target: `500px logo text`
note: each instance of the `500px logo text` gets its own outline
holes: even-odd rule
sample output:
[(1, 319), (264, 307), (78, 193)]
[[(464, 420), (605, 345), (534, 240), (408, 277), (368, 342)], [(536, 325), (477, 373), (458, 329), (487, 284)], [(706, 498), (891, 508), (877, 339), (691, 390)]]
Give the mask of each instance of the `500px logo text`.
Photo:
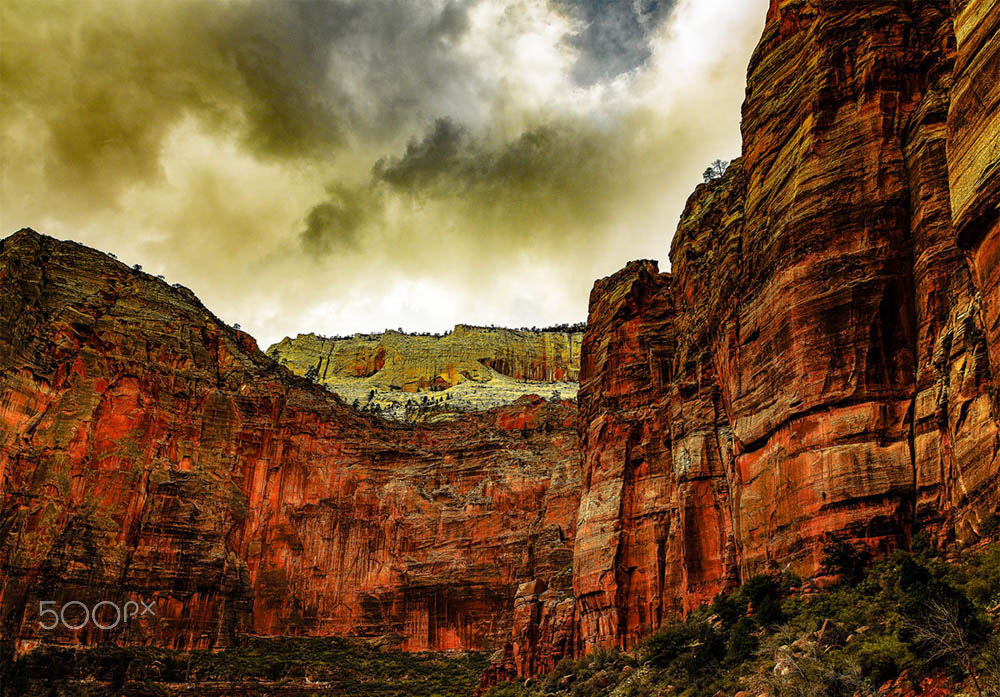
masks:
[(78, 630), (90, 623), (102, 630), (109, 630), (115, 628), (123, 621), (127, 623), (134, 618), (149, 615), (155, 616), (154, 603), (128, 601), (120, 605), (111, 601), (104, 600), (97, 603), (91, 608), (82, 602), (74, 600), (65, 603), (57, 610), (52, 607), (56, 605), (56, 601), (39, 601), (39, 626), (47, 630), (55, 629), (61, 624), (65, 629)]

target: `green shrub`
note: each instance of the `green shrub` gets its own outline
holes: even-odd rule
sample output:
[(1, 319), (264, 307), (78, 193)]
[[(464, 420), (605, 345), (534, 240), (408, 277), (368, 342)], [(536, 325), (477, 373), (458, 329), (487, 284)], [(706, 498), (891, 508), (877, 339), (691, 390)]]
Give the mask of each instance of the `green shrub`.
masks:
[(754, 633), (755, 626), (752, 621), (747, 618), (740, 618), (730, 630), (727, 644), (726, 657), (731, 662), (740, 663), (751, 657), (759, 646), (759, 642)]
[(779, 579), (773, 576), (759, 575), (751, 578), (737, 591), (737, 595), (745, 598), (754, 618), (760, 625), (772, 625), (782, 623), (784, 617), (779, 600)]
[(857, 656), (862, 673), (867, 676), (877, 685), (897, 676), (912, 659), (912, 655), (905, 644), (896, 637), (882, 635), (862, 642), (857, 650)]
[(688, 650), (689, 645), (695, 640), (690, 623), (668, 625), (662, 628), (647, 642), (647, 654), (649, 662), (655, 667), (662, 668), (669, 666), (684, 652)]
[(821, 568), (825, 573), (839, 576), (843, 582), (850, 584), (856, 584), (863, 579), (871, 563), (872, 557), (871, 552), (865, 547), (858, 545), (853, 545), (843, 540), (836, 540), (827, 544), (823, 549)]

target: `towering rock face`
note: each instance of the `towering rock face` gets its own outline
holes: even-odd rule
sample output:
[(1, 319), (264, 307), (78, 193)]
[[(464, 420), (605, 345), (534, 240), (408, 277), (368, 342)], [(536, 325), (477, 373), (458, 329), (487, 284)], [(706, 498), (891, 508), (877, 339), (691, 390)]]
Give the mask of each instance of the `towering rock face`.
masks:
[[(677, 526), (676, 494), (668, 440), (669, 433), (661, 367), (671, 359), (661, 351), (669, 349), (673, 333), (669, 275), (660, 275), (654, 262), (632, 262), (622, 273), (597, 282), (591, 294), (591, 318), (600, 323), (585, 335), (583, 381), (580, 400), (584, 477), (574, 558), (574, 587), (579, 608), (581, 637), (588, 648), (620, 634), (629, 635), (660, 620), (660, 588), (669, 558), (676, 558), (677, 549), (667, 549), (657, 543), (668, 538), (667, 530)], [(663, 437), (649, 437), (656, 431)]]
[[(396, 634), (405, 649), (487, 648), (510, 631), (516, 589), (528, 579), (568, 589), (579, 489), (575, 408), (528, 397), (510, 406), (439, 426), (405, 426), (366, 418), (262, 355), (251, 338), (220, 323), (189, 293), (127, 268), (95, 250), (22, 231), (2, 241), (0, 251), (0, 617), (4, 639), (93, 643), (124, 641), (179, 647), (225, 646), (240, 632), (272, 634)], [(123, 602), (129, 599), (155, 602), (156, 618), (111, 631), (38, 629), (38, 601)]]
[[(584, 471), (574, 554), (574, 598), (560, 598), (528, 588), (520, 588), (515, 613), (514, 669), (521, 674), (550, 669), (563, 657), (609, 643), (629, 645), (659, 626), (662, 621), (695, 608), (738, 581), (727, 464), (731, 462), (733, 442), (711, 361), (694, 318), (676, 311), (677, 278), (660, 272), (655, 261), (639, 261), (596, 283), (591, 296), (590, 322), (584, 344), (579, 409)], [(732, 191), (714, 190), (715, 200), (737, 201)]]
[(580, 405), (584, 477), (574, 561), (581, 638), (585, 649), (617, 638), (629, 645), (663, 621), (711, 599), (723, 586), (732, 566), (726, 557), (731, 548), (728, 493), (722, 455), (732, 447), (726, 427), (719, 428), (719, 394), (711, 380), (712, 369), (700, 350), (691, 348), (675, 308), (673, 281), (669, 274), (660, 274), (655, 262), (634, 262), (617, 274), (597, 282), (591, 296), (591, 319), (596, 323), (585, 339)]
[(634, 262), (618, 273), (597, 283), (591, 297), (591, 320), (595, 322), (585, 341), (580, 413), (584, 476), (574, 557), (574, 584), (578, 606), (580, 651), (609, 643), (630, 645), (659, 626), (662, 620), (688, 612), (738, 581), (733, 534), (732, 505), (726, 465), (731, 462), (733, 442), (711, 359), (698, 343), (692, 320), (676, 310), (677, 276), (659, 273), (656, 262)]
[(997, 89), (997, 10), (994, 3), (956, 3), (955, 25), (948, 1), (843, 3), (772, 1), (764, 34), (751, 62), (743, 114), (743, 154), (720, 179), (697, 187), (684, 212), (671, 249), (672, 274), (660, 274), (651, 262), (634, 263), (594, 287), (583, 351), (579, 401), (584, 484), (574, 559), (579, 651), (598, 644), (630, 645), (667, 615), (685, 611), (741, 577), (787, 569), (807, 578), (819, 574), (824, 544), (839, 538), (881, 550), (906, 545), (917, 530), (946, 539), (973, 541), (1000, 501), (997, 413), (990, 391), (1000, 372), (989, 359), (999, 336), (996, 249)]
[(989, 464), (996, 429), (981, 378), (986, 372), (978, 334), (966, 322), (972, 302), (968, 271), (949, 229), (945, 122), (953, 57), (949, 3), (773, 3), (767, 28), (750, 64), (743, 116), (745, 189), (740, 264), (742, 278), (732, 310), (712, 347), (735, 437), (734, 488), (739, 540), (745, 572), (789, 564), (802, 575), (816, 572), (822, 540), (831, 531), (880, 547), (904, 545), (916, 523), (953, 511), (953, 484), (973, 495), (991, 487), (975, 472), (984, 456)]
[[(991, 365), (1000, 366), (1000, 211), (1000, 59), (1000, 8), (995, 0), (954, 0), (954, 29), (958, 45), (951, 102), (948, 117), (948, 162), (952, 216), (959, 245), (968, 252), (974, 280), (981, 295), (981, 313), (987, 336)], [(994, 386), (1000, 389), (1000, 382), (995, 381)]]

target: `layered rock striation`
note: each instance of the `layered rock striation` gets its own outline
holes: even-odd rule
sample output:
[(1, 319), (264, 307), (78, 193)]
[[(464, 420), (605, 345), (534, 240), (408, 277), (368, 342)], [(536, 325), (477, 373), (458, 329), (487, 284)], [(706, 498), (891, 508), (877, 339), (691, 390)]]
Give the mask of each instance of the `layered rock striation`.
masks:
[[(981, 295), (981, 320), (986, 332), (991, 365), (1000, 365), (1000, 78), (1000, 11), (995, 0), (955, 0), (953, 21), (957, 47), (947, 125), (948, 132), (947, 147), (952, 218), (959, 245), (967, 252), (975, 284)], [(994, 374), (994, 388), (1000, 388), (999, 376)]]
[(457, 325), (453, 331), (442, 336), (411, 334), (390, 330), (380, 334), (356, 335), (352, 338), (326, 338), (311, 334), (285, 339), (269, 348), (267, 354), (297, 374), (304, 375), (310, 371), (319, 383), (335, 385), (338, 378), (375, 378), (371, 384), (408, 392), (452, 387), (466, 380), (486, 381), (497, 374), (516, 379), (544, 382), (568, 382), (578, 380), (582, 331), (570, 328), (565, 331), (539, 331)]
[(907, 544), (918, 531), (959, 544), (977, 540), (996, 518), (1000, 501), (997, 383), (997, 179), (998, 9), (994, 2), (774, 2), (749, 68), (742, 124), (743, 152), (720, 179), (699, 186), (689, 200), (671, 245), (671, 274), (660, 273), (654, 262), (635, 262), (594, 286), (583, 350), (579, 399), (583, 484), (574, 557), (574, 652), (608, 644), (630, 646), (669, 615), (680, 614), (750, 575), (788, 570), (806, 578), (821, 576), (824, 545), (838, 539), (882, 551)]
[[(179, 648), (228, 646), (243, 633), (301, 635), (396, 635), (403, 650), (488, 648), (509, 634), (516, 590), (525, 580), (538, 579), (556, 588), (568, 589), (579, 492), (575, 406), (527, 397), (512, 405), (435, 427), (394, 424), (360, 415), (308, 380), (296, 377), (261, 353), (250, 337), (219, 322), (191, 293), (130, 269), (99, 252), (24, 230), (0, 242), (0, 483), (0, 624), (8, 651), (41, 642), (151, 644)], [(39, 601), (55, 603), (142, 600), (156, 604), (156, 618), (110, 631), (39, 629)]]

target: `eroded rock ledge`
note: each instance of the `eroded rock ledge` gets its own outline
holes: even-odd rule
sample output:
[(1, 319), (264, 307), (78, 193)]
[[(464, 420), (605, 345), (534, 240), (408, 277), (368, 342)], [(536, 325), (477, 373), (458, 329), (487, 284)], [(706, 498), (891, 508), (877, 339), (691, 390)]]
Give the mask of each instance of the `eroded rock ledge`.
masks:
[(581, 325), (535, 330), (459, 325), (444, 335), (412, 334), (391, 330), (376, 334), (357, 334), (352, 337), (326, 337), (303, 333), (294, 338), (286, 338), (269, 348), (266, 354), (298, 375), (306, 376), (337, 394), (358, 409), (401, 421), (428, 421), (452, 419), (461, 414), (509, 404), (526, 394), (539, 394), (556, 400), (576, 398), (583, 333)]

